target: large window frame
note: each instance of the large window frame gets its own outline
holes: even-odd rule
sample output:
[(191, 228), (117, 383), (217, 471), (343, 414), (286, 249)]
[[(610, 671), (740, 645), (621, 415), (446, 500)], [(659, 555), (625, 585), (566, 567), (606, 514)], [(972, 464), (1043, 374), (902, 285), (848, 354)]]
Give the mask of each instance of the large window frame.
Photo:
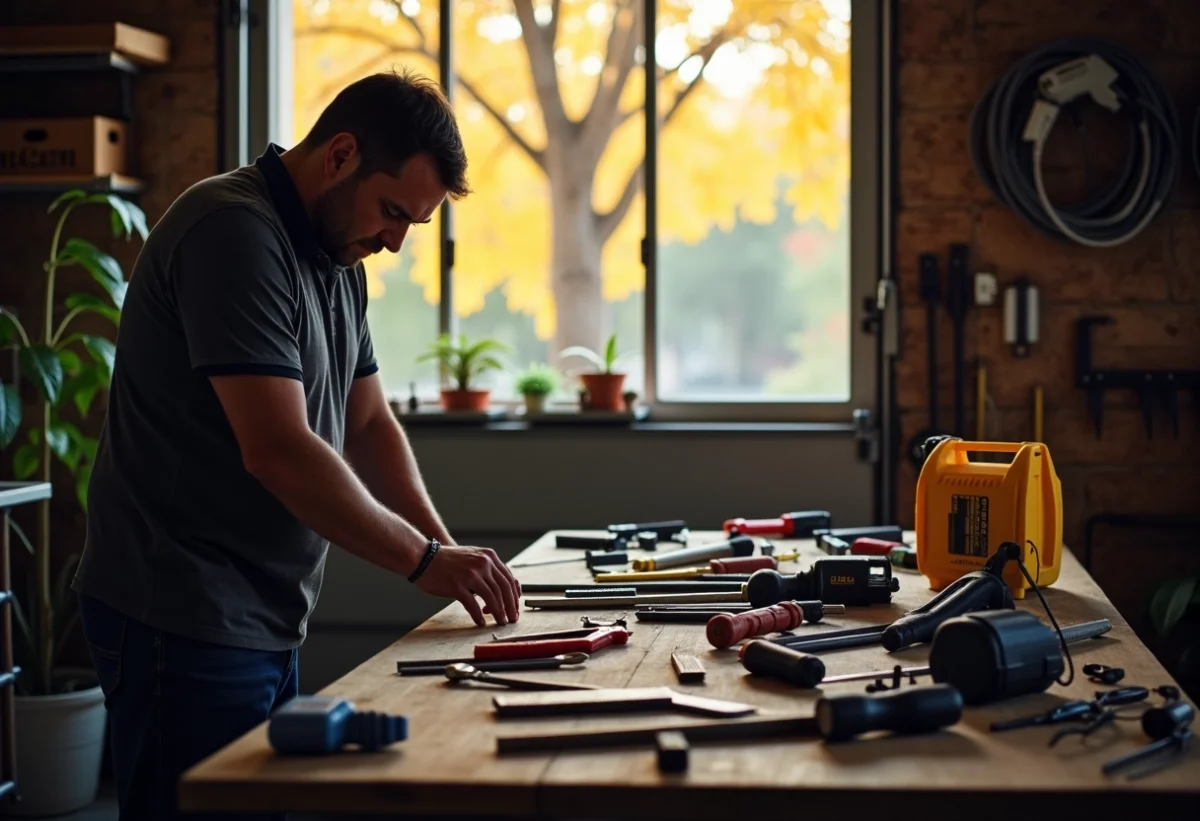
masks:
[[(863, 326), (864, 306), (875, 302), (880, 281), (889, 279), (886, 248), (889, 235), (887, 199), (887, 146), (891, 145), (886, 53), (890, 46), (892, 21), (885, 4), (874, 0), (851, 0), (851, 97), (849, 222), (850, 235), (850, 396), (845, 402), (797, 402), (766, 399), (713, 402), (660, 400), (656, 390), (658, 303), (658, 130), (656, 118), (645, 117), (645, 237), (643, 241), (644, 291), (644, 382), (642, 399), (656, 421), (749, 422), (774, 421), (850, 425), (855, 409), (884, 410), (879, 399), (880, 354), (877, 335)], [(282, 142), (283, 124), (290, 121), (291, 91), (291, 0), (225, 0), (222, 45), (223, 86), (222, 171), (250, 162), (268, 141)], [(441, 211), (439, 331), (455, 333), (458, 323), (451, 306), (454, 283), (454, 206), (447, 200)], [(452, 0), (439, 0), (439, 80), (452, 100), (456, 83), (446, 81), (453, 76)], [(645, 4), (645, 63), (653, 66), (656, 56), (657, 0), (638, 0)], [(656, 110), (658, 86), (654, 72), (645, 72), (646, 111)]]

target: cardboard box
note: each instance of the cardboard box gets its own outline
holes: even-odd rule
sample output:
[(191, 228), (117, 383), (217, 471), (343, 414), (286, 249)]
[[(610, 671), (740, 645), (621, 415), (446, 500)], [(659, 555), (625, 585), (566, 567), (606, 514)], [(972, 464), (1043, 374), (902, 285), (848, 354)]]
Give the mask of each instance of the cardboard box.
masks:
[(118, 53), (132, 61), (148, 65), (163, 65), (169, 60), (169, 41), (161, 35), (118, 22), (114, 23), (59, 25), (0, 26), (0, 53), (4, 55)]
[(31, 177), (52, 178), (90, 178), (126, 173), (126, 125), (118, 120), (102, 117), (0, 120), (0, 178), (23, 179)]

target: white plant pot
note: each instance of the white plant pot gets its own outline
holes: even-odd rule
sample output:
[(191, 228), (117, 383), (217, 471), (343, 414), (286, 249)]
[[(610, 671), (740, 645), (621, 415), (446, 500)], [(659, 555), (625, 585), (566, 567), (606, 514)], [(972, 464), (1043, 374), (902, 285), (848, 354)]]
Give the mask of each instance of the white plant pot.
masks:
[(91, 804), (97, 796), (102, 758), (106, 736), (106, 715), (102, 690), (97, 686), (74, 692), (48, 696), (16, 696), (15, 701), (16, 758), (16, 790), (21, 800), (10, 804), (7, 799), (0, 799), (3, 814), (17, 816), (48, 816), (74, 812)]

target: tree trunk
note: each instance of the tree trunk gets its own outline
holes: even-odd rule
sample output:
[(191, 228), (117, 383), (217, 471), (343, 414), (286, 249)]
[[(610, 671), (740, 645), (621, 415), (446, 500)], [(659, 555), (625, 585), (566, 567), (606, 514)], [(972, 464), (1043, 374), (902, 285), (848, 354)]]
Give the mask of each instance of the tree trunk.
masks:
[[(556, 329), (549, 356), (550, 363), (559, 363), (559, 352), (570, 345), (583, 345), (603, 355), (606, 306), (603, 301), (601, 283), (601, 244), (598, 236), (597, 223), (591, 204), (591, 188), (590, 169), (569, 166), (562, 173), (549, 172), (552, 208), (552, 290), (556, 305)], [(581, 362), (573, 359), (564, 364), (574, 368)]]

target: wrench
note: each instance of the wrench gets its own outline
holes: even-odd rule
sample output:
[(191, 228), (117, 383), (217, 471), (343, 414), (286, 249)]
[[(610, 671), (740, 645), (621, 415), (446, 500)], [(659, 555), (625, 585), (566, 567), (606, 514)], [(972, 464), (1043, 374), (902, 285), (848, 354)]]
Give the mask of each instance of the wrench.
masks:
[(522, 679), (498, 676), (465, 663), (448, 664), (445, 670), (445, 676), (450, 682), (455, 684), (465, 681), (474, 681), (496, 685), (519, 690), (574, 690), (599, 689), (595, 686), (583, 684), (572, 684), (540, 680)]

